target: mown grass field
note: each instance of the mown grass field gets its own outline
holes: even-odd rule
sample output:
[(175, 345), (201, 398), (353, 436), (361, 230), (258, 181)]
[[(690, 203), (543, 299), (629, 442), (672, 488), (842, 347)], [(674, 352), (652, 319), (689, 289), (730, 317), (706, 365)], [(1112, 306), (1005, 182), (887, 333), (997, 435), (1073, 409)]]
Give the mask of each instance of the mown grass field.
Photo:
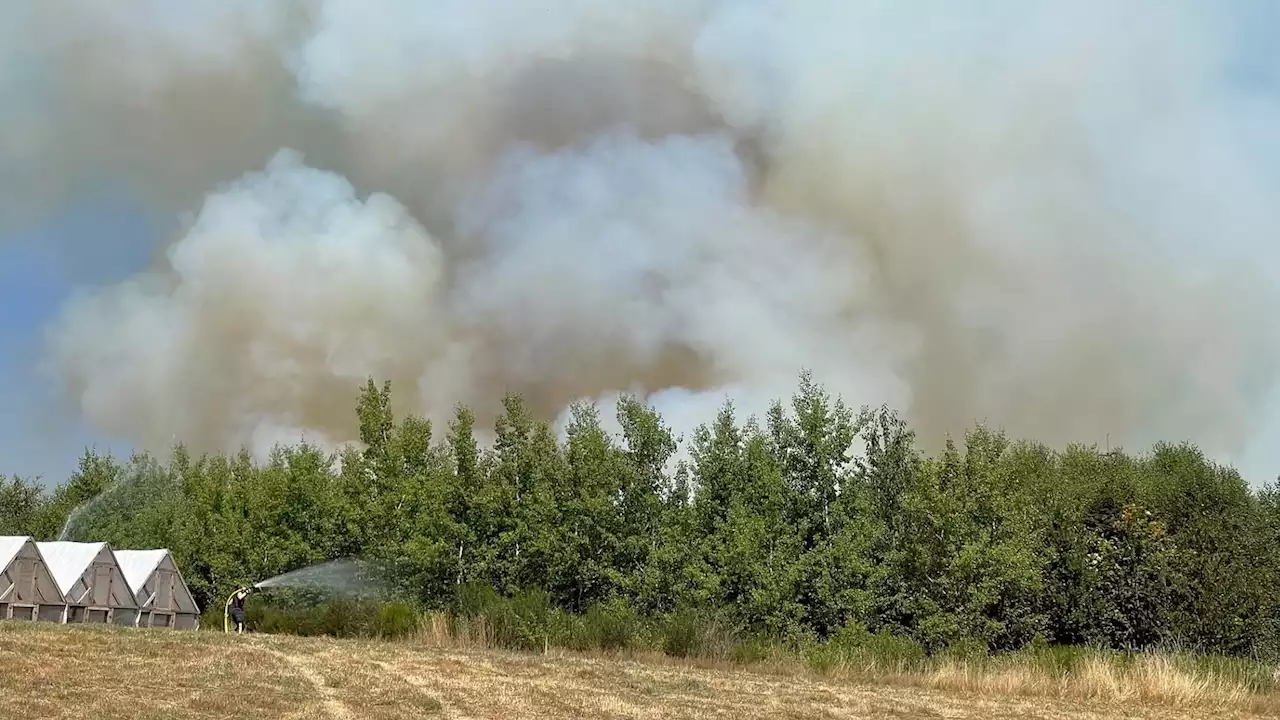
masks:
[(1012, 670), (978, 673), (956, 665), (927, 674), (819, 675), (792, 667), (691, 664), (657, 658), (622, 658), (553, 653), (527, 655), (488, 650), (431, 647), (420, 642), (376, 642), (200, 632), (140, 631), (0, 622), (0, 719), (92, 718), (96, 720), (254, 718), (318, 718), (388, 720), (435, 717), (486, 720), (597, 718), (893, 718), (904, 720), (931, 718), (1041, 718), (1092, 720), (1116, 718), (1239, 718), (1280, 716), (1280, 697), (1207, 683), (1156, 662), (1141, 672), (1118, 674), (1100, 666), (1056, 685)]

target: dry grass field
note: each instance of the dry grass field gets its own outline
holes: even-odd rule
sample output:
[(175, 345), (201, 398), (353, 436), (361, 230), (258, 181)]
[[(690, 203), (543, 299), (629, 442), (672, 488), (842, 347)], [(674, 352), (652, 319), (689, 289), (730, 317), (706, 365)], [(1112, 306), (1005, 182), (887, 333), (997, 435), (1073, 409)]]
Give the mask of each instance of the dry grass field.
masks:
[(1048, 684), (1011, 672), (979, 675), (954, 666), (928, 675), (901, 675), (821, 677), (793, 668), (690, 665), (662, 659), (625, 659), (558, 654), (522, 655), (495, 651), (429, 647), (418, 643), (384, 643), (259, 635), (233, 636), (210, 632), (126, 631), (103, 628), (0, 623), (0, 719), (91, 718), (95, 720), (261, 718), (405, 720), (430, 717), (487, 720), (607, 718), (787, 718), (1003, 719), (1218, 718), (1276, 717), (1280, 702), (1269, 696), (1206, 684), (1157, 664), (1124, 677), (1099, 667), (1067, 683)]

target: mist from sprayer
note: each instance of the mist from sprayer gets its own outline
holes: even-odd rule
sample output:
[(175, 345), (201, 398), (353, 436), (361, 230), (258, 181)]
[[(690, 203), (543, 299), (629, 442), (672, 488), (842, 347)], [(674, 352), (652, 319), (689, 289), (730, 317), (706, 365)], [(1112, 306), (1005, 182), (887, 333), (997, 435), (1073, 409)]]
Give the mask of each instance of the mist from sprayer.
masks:
[(127, 480), (118, 480), (111, 483), (100, 492), (81, 503), (69, 512), (57, 537), (57, 541), (68, 541), (85, 535), (81, 527), (86, 519), (93, 514), (95, 510), (103, 506), (106, 501), (118, 494), (127, 486)]
[[(98, 493), (80, 503), (69, 512), (59, 533), (57, 540), (99, 541), (105, 527), (111, 527), (119, 518), (130, 517), (141, 507), (162, 497), (166, 497), (177, 491), (177, 484), (171, 473), (153, 457), (135, 456), (116, 467), (114, 475)], [(91, 473), (102, 470), (103, 466), (96, 468), (82, 466), (81, 471)], [(104, 466), (115, 466), (109, 462)]]
[(275, 576), (251, 585), (255, 589), (286, 588), (311, 591), (326, 595), (357, 599), (369, 599), (386, 597), (389, 593), (384, 578), (378, 574), (372, 564), (353, 558), (344, 558), (312, 565)]
[(684, 434), (732, 397), (743, 415), (791, 394), (801, 367), (851, 402), (902, 407), (927, 447), (981, 419), (1047, 443), (1194, 438), (1208, 453), (1234, 454), (1260, 426), (1280, 361), (1269, 249), (1280, 228), (1280, 194), (1269, 153), (1280, 105), (1232, 81), (1233, 4), (1169, 0), (1061, 2), (999, 0), (975, 6), (803, 0), (436, 1), (208, 0), (181, 4), (50, 0), (22, 4), (0, 28), (0, 204), (14, 224), (55, 208), (91, 177), (115, 176), (161, 216), (191, 213), (148, 270), (69, 301), (50, 330), (52, 370), (75, 410), (101, 431), (163, 452), (175, 434), (195, 451), (249, 448), (261, 459), (281, 441), (333, 446), (355, 439), (354, 393), (369, 375), (396, 383), (398, 411), (414, 410), (443, 427), (458, 402), (472, 406), (484, 427), (512, 391), (549, 419), (580, 398), (599, 402), (607, 424), (618, 393), (638, 391)]

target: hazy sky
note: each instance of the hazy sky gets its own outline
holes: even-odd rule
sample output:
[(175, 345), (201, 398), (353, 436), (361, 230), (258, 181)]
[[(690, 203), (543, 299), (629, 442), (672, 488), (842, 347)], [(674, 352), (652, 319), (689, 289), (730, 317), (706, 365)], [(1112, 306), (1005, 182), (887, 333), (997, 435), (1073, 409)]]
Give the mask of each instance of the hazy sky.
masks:
[[(95, 446), (127, 454), (129, 445), (89, 430), (74, 411), (51, 410), (60, 405), (45, 370), (43, 335), (63, 301), (80, 287), (119, 280), (147, 264), (149, 249), (161, 240), (157, 222), (123, 198), (102, 194), (68, 205), (36, 226), (0, 239), (0, 407), (0, 473), (14, 473), (61, 482), (74, 468), (84, 447)], [(92, 245), (78, 242), (88, 235), (97, 239)]]
[[(146, 210), (119, 189), (125, 186), (107, 170), (75, 192), (63, 195), (59, 205), (30, 214), (21, 223), (0, 221), (0, 472), (45, 476), (48, 481), (61, 481), (74, 468), (78, 455), (87, 444), (110, 448), (118, 454), (128, 453), (130, 438), (113, 438), (86, 425), (76, 404), (62, 405), (52, 394), (45, 338), (61, 307), (75, 293), (122, 283), (150, 265), (158, 249), (175, 238), (179, 212)], [(1280, 108), (1280, 51), (1273, 46), (1280, 29), (1280, 3), (1263, 0), (1224, 1), (1235, 21), (1234, 76), (1240, 94)], [(1253, 484), (1272, 481), (1280, 468), (1280, 389), (1269, 385), (1242, 390), (1257, 397), (1276, 397), (1247, 450), (1222, 459), (1235, 463)], [(1280, 197), (1280, 126), (1242, 126), (1232, 141), (1253, 156), (1250, 166), (1275, 170), (1269, 175), (1259, 170), (1249, 190), (1263, 197)], [(1247, 258), (1253, 269), (1271, 277), (1280, 291), (1280, 251), (1274, 242), (1260, 242), (1257, 234), (1241, 233), (1239, 239), (1226, 233), (1174, 252), (1236, 255)], [(6, 141), (19, 142), (3, 119), (44, 82), (43, 68), (0, 68), (0, 162), (4, 162)], [(0, 0), (0, 14), (21, 17), (23, 0)], [(0, 31), (0, 46), (22, 33), (20, 21)], [(260, 170), (276, 148), (263, 148), (262, 158), (239, 171)], [(38, 162), (21, 166), (24, 173), (46, 173)], [(57, 179), (41, 175), (28, 178), (33, 186)], [(181, 9), (166, 16), (177, 25), (197, 18), (176, 18)], [(1101, 437), (1080, 437), (1083, 442), (1101, 442)], [(234, 181), (240, 172), (232, 172), (221, 180)], [(1265, 203), (1242, 203), (1242, 207), (1263, 207)], [(852, 404), (875, 399), (850, 397)], [(0, 47), (0, 63), (5, 62), (4, 47)]]

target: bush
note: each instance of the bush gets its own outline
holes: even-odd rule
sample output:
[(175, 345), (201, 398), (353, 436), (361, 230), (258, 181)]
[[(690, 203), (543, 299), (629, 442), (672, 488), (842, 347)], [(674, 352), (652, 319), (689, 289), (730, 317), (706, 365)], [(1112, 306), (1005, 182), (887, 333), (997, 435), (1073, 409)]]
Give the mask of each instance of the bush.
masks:
[(809, 646), (804, 653), (805, 659), (812, 669), (818, 672), (826, 672), (840, 666), (857, 666), (863, 669), (875, 669), (884, 671), (905, 672), (920, 669), (926, 664), (928, 656), (923, 646), (911, 639), (895, 635), (885, 629), (873, 634), (860, 624), (850, 623), (835, 633), (827, 642)]
[(703, 649), (703, 617), (699, 612), (689, 609), (679, 609), (669, 617), (663, 632), (662, 647), (664, 654), (675, 657), (691, 657), (700, 655)]
[(320, 630), (319, 634), (335, 637), (356, 637), (367, 636), (373, 620), (376, 616), (377, 610), (369, 604), (343, 600), (339, 600), (322, 605), (319, 620)]
[(589, 607), (583, 622), (583, 629), (586, 634), (586, 641), (589, 646), (603, 650), (622, 650), (633, 646), (641, 624), (638, 613), (628, 602), (621, 598), (616, 598), (605, 603), (596, 604)]
[(1028, 657), (1031, 663), (1047, 675), (1057, 678), (1064, 678), (1073, 674), (1086, 660), (1106, 655), (1103, 651), (1083, 646), (1050, 645), (1042, 637), (1038, 637), (1022, 652), (1023, 656)]
[(585, 617), (562, 612), (556, 612), (550, 617), (547, 632), (548, 644), (577, 651), (585, 651), (595, 649), (591, 639), (586, 629)]
[(373, 629), (373, 636), (383, 639), (398, 639), (411, 635), (417, 628), (417, 614), (413, 608), (404, 602), (393, 602), (381, 606), (378, 610)]
[(457, 586), (455, 601), (455, 610), (458, 615), (468, 618), (476, 618), (484, 615), (492, 609), (504, 603), (504, 601), (490, 584), (471, 582)]
[(737, 663), (748, 664), (762, 662), (773, 656), (775, 651), (775, 644), (766, 638), (758, 637), (739, 642), (733, 643), (730, 648), (728, 654), (729, 659)]
[(985, 660), (989, 657), (987, 643), (971, 638), (962, 638), (952, 642), (942, 654), (943, 657), (967, 663), (972, 663)]
[(721, 659), (732, 657), (754, 657), (762, 653), (767, 655), (766, 644), (752, 643), (744, 647), (738, 640), (738, 633), (730, 626), (720, 621), (713, 613), (689, 608), (682, 608), (668, 616), (662, 628), (661, 643), (664, 653), (676, 657), (704, 657)]
[(302, 609), (259, 606), (253, 612), (246, 608), (246, 625), (250, 630), (272, 634), (287, 634), (303, 636), (314, 636), (323, 634), (320, 609)]
[(884, 629), (877, 633), (866, 638), (863, 651), (866, 657), (873, 660), (879, 667), (901, 672), (920, 669), (928, 658), (924, 647), (910, 638), (894, 635)]
[(542, 650), (549, 642), (549, 636), (557, 612), (548, 593), (540, 590), (525, 591), (510, 598), (501, 597), (490, 585), (479, 583), (468, 583), (458, 587), (455, 597), (454, 616), (452, 622), (454, 634), (473, 634), (476, 630), (485, 635), (484, 640), (495, 646), (513, 650), (527, 651)]
[(804, 659), (810, 670), (817, 673), (825, 674), (845, 664), (847, 660), (839, 649), (829, 643), (820, 643), (806, 648), (803, 654)]
[(493, 601), (482, 613), (493, 632), (493, 640), (497, 645), (508, 649), (528, 651), (541, 650), (548, 644), (548, 630), (555, 610), (549, 595), (542, 591), (527, 591), (519, 594), (508, 600), (498, 599)]
[(296, 601), (276, 604), (252, 603), (246, 606), (246, 624), (252, 630), (265, 633), (306, 636), (363, 637), (393, 639), (408, 636), (416, 630), (417, 614), (413, 607), (402, 602), (380, 603), (364, 601), (336, 600), (312, 604), (304, 604)]
[(220, 606), (216, 607), (210, 606), (205, 609), (200, 616), (199, 623), (200, 630), (222, 632), (224, 628), (224, 609)]

